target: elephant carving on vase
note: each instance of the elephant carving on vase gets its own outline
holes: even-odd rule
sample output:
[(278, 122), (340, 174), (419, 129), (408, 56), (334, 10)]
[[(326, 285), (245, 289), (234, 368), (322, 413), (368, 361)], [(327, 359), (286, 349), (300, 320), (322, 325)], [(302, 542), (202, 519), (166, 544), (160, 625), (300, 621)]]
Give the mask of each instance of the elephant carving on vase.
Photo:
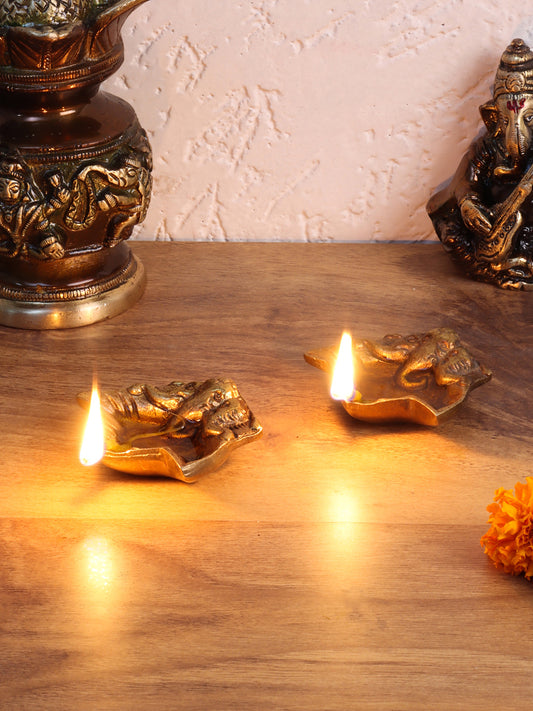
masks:
[(479, 108), (486, 129), (473, 143), (461, 162), (454, 177), (429, 200), (427, 209), (437, 234), (444, 247), (471, 277), (509, 289), (533, 289), (533, 53), (522, 39), (514, 39), (504, 52), (496, 74), (492, 99)]
[(152, 185), (151, 170), (151, 154), (148, 148), (144, 149), (142, 134), (137, 149), (115, 156), (109, 164), (92, 162), (82, 167), (71, 179), (59, 170), (49, 171), (39, 183), (20, 155), (6, 155), (0, 162), (0, 254), (13, 258), (30, 254), (39, 259), (59, 259), (65, 256), (65, 230), (73, 232), (88, 230), (99, 217), (106, 221), (106, 237), (102, 243), (107, 247), (113, 247), (130, 236), (134, 226), (143, 221), (149, 205)]
[(65, 223), (69, 229), (75, 231), (87, 229), (93, 224), (99, 213), (108, 213), (110, 217), (107, 227), (107, 236), (104, 243), (109, 248), (130, 236), (134, 226), (143, 221), (149, 206), (152, 185), (151, 170), (151, 155), (148, 149), (143, 153), (144, 164), (140, 157), (133, 152), (129, 155), (115, 156), (114, 163), (108, 166), (102, 163), (91, 163), (82, 167), (74, 177), (72, 183), (72, 192), (73, 198), (65, 215)]

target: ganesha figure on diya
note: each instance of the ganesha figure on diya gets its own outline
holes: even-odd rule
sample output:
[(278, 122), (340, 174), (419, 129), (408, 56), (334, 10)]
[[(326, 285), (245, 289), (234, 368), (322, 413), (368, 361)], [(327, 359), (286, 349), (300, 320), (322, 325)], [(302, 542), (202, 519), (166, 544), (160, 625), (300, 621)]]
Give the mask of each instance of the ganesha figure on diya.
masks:
[(454, 177), (428, 201), (427, 209), (439, 238), (445, 248), (470, 276), (509, 289), (533, 289), (533, 52), (522, 39), (514, 39), (503, 54), (496, 74), (492, 99), (479, 108), (486, 129), (473, 143), (460, 164)]

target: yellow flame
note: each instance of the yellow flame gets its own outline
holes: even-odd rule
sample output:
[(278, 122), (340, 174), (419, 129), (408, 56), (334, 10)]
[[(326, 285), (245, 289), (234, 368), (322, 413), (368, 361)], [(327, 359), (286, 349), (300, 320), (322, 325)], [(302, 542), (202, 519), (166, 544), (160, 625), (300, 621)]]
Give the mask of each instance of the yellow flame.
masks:
[(354, 382), (355, 377), (351, 335), (345, 331), (342, 336), (338, 354), (334, 370), (330, 391), (331, 397), (336, 400), (351, 401), (356, 393)]
[(88, 466), (95, 465), (104, 455), (105, 449), (103, 419), (102, 419), (99, 395), (97, 385), (93, 382), (90, 404), (89, 413), (80, 451), (80, 461), (83, 465)]

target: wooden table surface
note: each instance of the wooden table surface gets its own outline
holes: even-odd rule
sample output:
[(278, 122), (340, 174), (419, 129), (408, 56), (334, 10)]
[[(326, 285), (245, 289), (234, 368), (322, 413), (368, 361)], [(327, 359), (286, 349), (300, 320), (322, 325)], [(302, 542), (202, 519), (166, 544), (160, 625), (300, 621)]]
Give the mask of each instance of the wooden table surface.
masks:
[[(533, 441), (530, 422), (533, 293), (506, 292), (464, 279), (438, 245), (180, 244), (135, 242), (132, 247), (147, 268), (149, 283), (143, 300), (120, 317), (81, 329), (41, 333), (0, 327), (2, 364), (0, 407), (1, 455), (0, 502), (0, 709), (29, 709), (344, 710), (530, 709), (533, 665), (533, 608), (531, 583), (496, 571), (478, 543), (487, 526), (487, 507), (499, 486), (510, 488), (532, 473)], [(98, 465), (86, 469), (76, 461), (84, 418), (75, 394), (89, 388), (94, 367), (104, 388), (226, 375), (233, 378), (264, 428), (264, 437), (234, 452), (225, 466), (190, 486), (173, 480), (130, 477)], [(358, 424), (330, 399), (325, 375), (303, 362), (303, 351), (335, 343), (346, 326), (358, 337), (380, 338), (388, 332), (415, 333), (442, 326), (455, 328), (478, 358), (495, 372), (492, 381), (473, 392), (450, 420), (438, 427)]]

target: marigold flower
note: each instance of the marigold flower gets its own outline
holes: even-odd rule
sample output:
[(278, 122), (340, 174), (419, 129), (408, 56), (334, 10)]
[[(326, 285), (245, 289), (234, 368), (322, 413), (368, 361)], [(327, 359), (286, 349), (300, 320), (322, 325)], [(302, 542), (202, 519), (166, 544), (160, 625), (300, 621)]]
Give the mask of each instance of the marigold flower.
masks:
[(507, 573), (514, 575), (524, 574), (527, 579), (533, 578), (533, 477), (527, 477), (525, 484), (518, 482), (515, 487), (515, 492), (501, 488), (496, 491), (494, 503), (488, 506), (490, 530), (481, 537), (481, 544), (496, 567), (502, 569)]

